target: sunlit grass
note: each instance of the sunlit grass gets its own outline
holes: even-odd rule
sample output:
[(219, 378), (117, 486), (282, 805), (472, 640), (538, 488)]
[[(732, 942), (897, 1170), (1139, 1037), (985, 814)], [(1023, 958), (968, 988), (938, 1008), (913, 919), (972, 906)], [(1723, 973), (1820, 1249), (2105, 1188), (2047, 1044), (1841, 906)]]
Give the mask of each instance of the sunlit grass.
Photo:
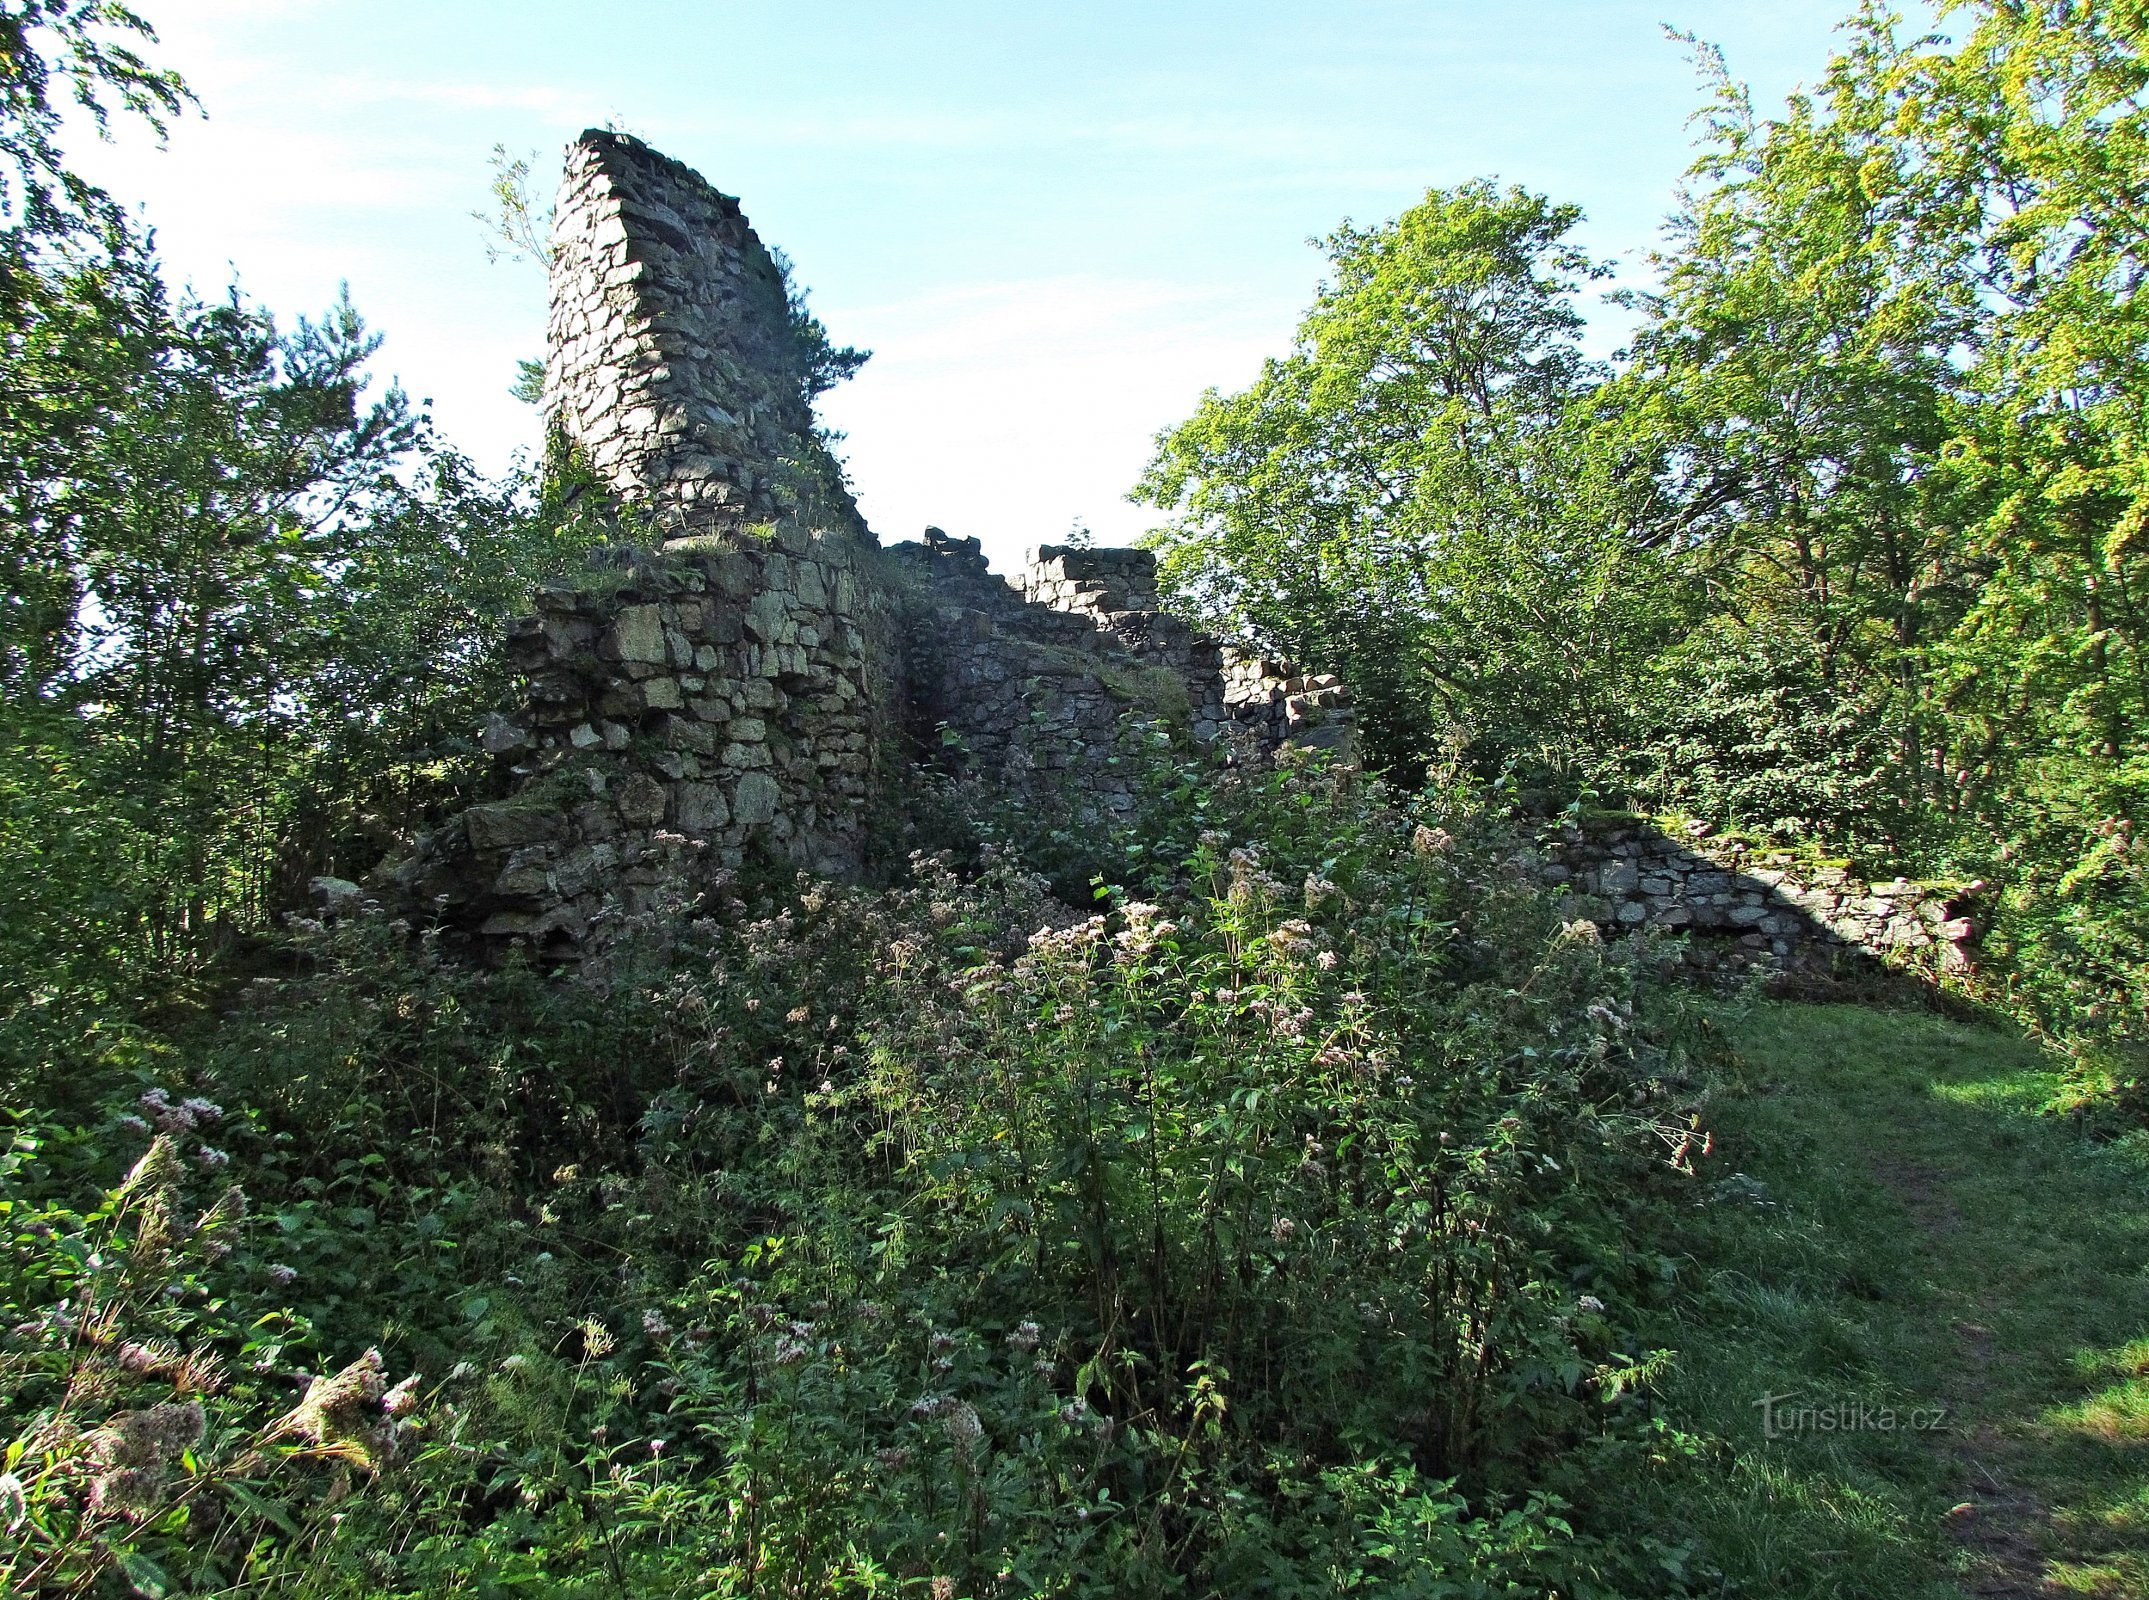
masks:
[[(1913, 1011), (1763, 1003), (1738, 1019), (1735, 1080), (1712, 1110), (1726, 1186), (1688, 1225), (1690, 1305), (1667, 1338), (1684, 1352), (1667, 1400), (1676, 1422), (1720, 1443), (1726, 1453), (1714, 1475), (1696, 1474), (1679, 1491), (1680, 1507), (1733, 1587), (1787, 1597), (1959, 1594), (1973, 1556), (1948, 1534), (1950, 1508), (1990, 1493), (1997, 1473), (2056, 1589), (2091, 1595), (2148, 1595), (2149, 1436), (2149, 1211), (2140, 1203), (2149, 1172), (2143, 1141), (2092, 1144), (2077, 1119), (2052, 1112), (2070, 1064), (2014, 1033)], [(1846, 1432), (1763, 1440), (1750, 1401), (1761, 1392), (1799, 1394), (1805, 1401), (1947, 1406), (1946, 1432)]]
[(2111, 1351), (2077, 1351), (2074, 1365), (2088, 1379), (2117, 1375), (2121, 1380), (2072, 1404), (2055, 1407), (2046, 1416), (2049, 1423), (2110, 1445), (2149, 1445), (2149, 1339), (2136, 1339)]

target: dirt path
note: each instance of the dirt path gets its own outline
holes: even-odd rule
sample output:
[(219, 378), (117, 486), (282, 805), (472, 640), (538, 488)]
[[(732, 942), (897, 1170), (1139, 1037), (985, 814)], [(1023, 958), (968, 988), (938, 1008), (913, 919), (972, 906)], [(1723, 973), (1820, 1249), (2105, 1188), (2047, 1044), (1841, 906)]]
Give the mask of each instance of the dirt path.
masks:
[(1804, 1577), (1783, 1567), (1760, 1593), (1850, 1595), (2092, 1596), (2149, 1600), (2149, 1136), (2094, 1140), (2072, 1119), (2045, 1111), (2062, 1085), (2054, 1063), (2019, 1037), (1920, 1014), (1786, 1003), (1759, 1008), (1736, 1033), (1749, 1082), (1716, 1109), (1728, 1156), (1769, 1198), (1704, 1246), (1720, 1290), (1722, 1325), (1695, 1333), (1725, 1343), (1695, 1384), (1766, 1383), (1769, 1392), (1915, 1409), (1945, 1407), (1946, 1424), (1926, 1431), (1781, 1438), (1742, 1448), (1762, 1508), (1812, 1522), (1811, 1539), (1843, 1546), (1845, 1570)]
[[(1946, 1514), (1947, 1533), (1964, 1549), (1966, 1591), (1982, 1600), (2038, 1600), (2067, 1593), (2045, 1580), (2045, 1551), (2056, 1544), (2048, 1508), (2036, 1494), (2016, 1481), (2016, 1449), (1990, 1420), (1995, 1360), (2000, 1356), (1992, 1329), (1983, 1321), (1955, 1320), (1948, 1329), (1959, 1350), (1952, 1375), (1941, 1391), (1950, 1416), (1976, 1422), (1948, 1430), (1948, 1448), (1955, 1458), (1959, 1497)], [(1899, 1153), (1883, 1153), (1873, 1162), (1874, 1177), (1918, 1224), (1936, 1252), (1948, 1249), (1964, 1224), (1945, 1171)], [(1986, 1295), (1980, 1313), (1989, 1316), (1994, 1297)]]

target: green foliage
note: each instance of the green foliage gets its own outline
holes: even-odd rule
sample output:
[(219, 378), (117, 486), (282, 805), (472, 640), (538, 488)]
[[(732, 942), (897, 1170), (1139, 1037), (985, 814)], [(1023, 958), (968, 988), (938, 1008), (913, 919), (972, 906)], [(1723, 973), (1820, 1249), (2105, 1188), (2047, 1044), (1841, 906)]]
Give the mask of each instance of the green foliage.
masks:
[(1460, 731), (1481, 774), (1511, 769), (1554, 802), (1595, 793), (1873, 854), (1899, 867), (1997, 884), (1984, 990), (2098, 1058), (2092, 1069), (2133, 1082), (2148, 1035), (2142, 883), (2129, 856), (2144, 797), (2143, 424), (2149, 377), (2141, 333), (2144, 34), (2136, 9), (1976, 1), (1956, 7), (1961, 43), (1911, 36), (1878, 4), (1860, 6), (1819, 84), (1767, 119), (1705, 45), (1702, 142), (1650, 290), (1624, 297), (1642, 321), (1616, 371), (1598, 372), (1576, 356), (1574, 291), (1591, 267), (1561, 242), (1574, 210), (1481, 184), (1436, 193), (1383, 229), (1341, 231), (1330, 243), (1338, 271), (1302, 324), (1295, 353), (1166, 435), (1137, 495), (1178, 514), (1158, 535), (1168, 580), (1192, 603), (1346, 675), (1366, 707), (1373, 755), (1392, 770), (1416, 771)]
[(49, 1049), (53, 1034), (37, 1018), (153, 992), (176, 1000), (199, 965), (294, 902), (313, 873), (359, 874), (480, 770), (471, 730), (504, 688), (499, 635), (536, 580), (570, 563), (592, 538), (583, 518), (537, 508), (524, 484), (488, 485), (432, 438), (395, 390), (368, 401), (365, 365), (377, 342), (346, 303), (287, 332), (244, 302), (170, 305), (151, 261), (125, 249), (86, 267), (55, 266), (35, 276), (0, 356), (0, 436), (8, 441), (0, 557), (11, 578), (0, 620), (0, 679), (7, 687), (0, 765), (0, 865), (17, 910), (0, 930), (0, 1048), (13, 1081)]
[(470, 213), (489, 235), (486, 247), (488, 261), (529, 262), (548, 270), (552, 259), (552, 211), (530, 188), (530, 173), (538, 152), (513, 155), (504, 144), (495, 144), (487, 162), (493, 176), (487, 187), (492, 209)]
[(1375, 760), (1405, 775), (1422, 770), (1449, 726), (1475, 729), (1488, 762), (1540, 748), (1557, 728), (1605, 741), (1617, 737), (1616, 675), (1635, 636), (1657, 626), (1657, 559), (1626, 514), (1620, 462), (1595, 444), (1593, 391), (1602, 373), (1579, 354), (1575, 289), (1604, 271), (1565, 240), (1580, 212), (1522, 192), (1479, 183), (1433, 192), (1390, 225), (1343, 228), (1325, 241), (1335, 271), (1300, 328), (1296, 348), (1241, 395), (1207, 395), (1195, 417), (1166, 435), (1135, 496), (1178, 513), (1156, 536), (1165, 581), (1183, 605), (1223, 627), (1272, 641), (1314, 670), (1338, 672), (1352, 683)]
[(109, 197), (69, 168), (59, 141), (66, 110), (61, 98), (86, 114), (100, 135), (108, 136), (114, 108), (141, 119), (161, 138), (168, 120), (194, 103), (178, 74), (152, 65), (134, 46), (133, 41), (155, 42), (149, 22), (116, 0), (9, 0), (0, 6), (0, 162), (13, 170), (0, 176), (0, 216), (5, 216), (5, 241), (0, 248), (11, 260), (38, 241), (89, 229), (110, 237), (125, 231), (120, 213)]
[[(1751, 666), (1757, 660), (1784, 713), (1751, 726), (1763, 741), (1781, 727), (1781, 758), (1757, 776), (1780, 790), (1768, 812), (1747, 809), (1674, 746), (1663, 751), (1665, 776), (1645, 785), (1739, 821), (1775, 821), (1903, 846), (1958, 794), (1929, 651), (1960, 619), (1977, 582), (1960, 530), (1964, 509), (1937, 465), (1957, 426), (1962, 376), (1954, 354), (1975, 336), (1975, 285), (1965, 268), (1961, 208), (1898, 136), (1910, 59), (1878, 14), (1863, 15), (1815, 95), (1794, 97), (1782, 121), (1762, 121), (1711, 54), (1710, 142), (1699, 164), (1620, 396), (1658, 464), (1658, 496), (1680, 509), (1680, 534), (1699, 582), (1728, 599), (1660, 663), (1670, 698), (1752, 714)], [(1798, 724), (1824, 726), (1832, 714), (1868, 730), (1833, 773)]]
[(805, 399), (810, 403), (839, 384), (852, 378), (870, 357), (870, 351), (854, 346), (835, 346), (824, 325), (810, 309), (807, 289), (798, 281), (793, 263), (781, 248), (769, 251), (784, 288), (788, 323), (802, 375)]
[[(1141, 875), (1090, 914), (1064, 906), (999, 846), (968, 876), (921, 854), (908, 881), (881, 893), (801, 881), (567, 983), (517, 967), (477, 974), (377, 923), (298, 928), (302, 965), (157, 1062), (145, 1110), (222, 1099), (220, 1143), (262, 1218), (210, 1287), (214, 1343), (273, 1292), (284, 1351), (377, 1343), (394, 1365), (442, 1375), (392, 1471), (358, 1472), (329, 1518), (315, 1477), (276, 1478), (237, 1448), (277, 1419), (236, 1387), (198, 1474), (237, 1474), (267, 1514), (144, 1534), (143, 1553), (194, 1593), (247, 1579), (311, 1593), (399, 1594), (512, 1583), (551, 1592), (818, 1591), (1157, 1593), (1605, 1594), (1666, 1591), (1677, 1550), (1592, 1534), (1591, 1471), (1643, 1428), (1635, 1318), (1661, 1295), (1664, 1264), (1630, 1238), (1625, 1218), (1642, 1195), (1687, 1184), (1689, 1027), (1682, 1004), (1499, 871), (1502, 829), (1462, 791), (1406, 808), (1365, 780), (1320, 769), (1196, 774), (1155, 772), (1147, 820), (1116, 843)], [(67, 1293), (35, 1247), (15, 1303), (30, 1318)]]

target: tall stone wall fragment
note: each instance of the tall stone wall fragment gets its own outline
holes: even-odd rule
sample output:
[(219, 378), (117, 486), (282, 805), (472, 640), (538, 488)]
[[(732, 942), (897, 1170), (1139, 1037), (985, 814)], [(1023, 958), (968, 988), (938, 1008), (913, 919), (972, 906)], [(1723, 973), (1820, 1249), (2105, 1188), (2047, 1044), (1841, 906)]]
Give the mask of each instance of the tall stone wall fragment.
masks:
[(734, 201), (681, 164), (626, 135), (592, 130), (570, 147), (555, 210), (545, 409), (560, 438), (581, 451), (602, 485), (649, 513), (667, 534), (693, 534), (801, 515), (861, 537), (864, 526), (814, 425), (802, 350), (792, 332), (784, 277)]
[(608, 552), (581, 578), (548, 584), (510, 631), (509, 652), (527, 688), (523, 704), (488, 719), (478, 739), (502, 764), (504, 799), (474, 807), (385, 870), (405, 900), (497, 944), (522, 940), (557, 958), (587, 953), (639, 918), (690, 904), (751, 859), (782, 861), (835, 877), (859, 872), (875, 812), (893, 804), (902, 762), (954, 763), (1022, 800), (1108, 815), (1133, 803), (1120, 754), (1129, 728), (1157, 727), (1255, 752), (1297, 742), (1349, 754), (1351, 712), (1341, 684), (1228, 648), (1160, 610), (1149, 552), (1041, 547), (1016, 586), (989, 572), (977, 542), (928, 531), (925, 541), (882, 550), (864, 525), (815, 426), (781, 275), (736, 204), (682, 165), (621, 134), (590, 132), (570, 147), (557, 209), (545, 401), (553, 436), (621, 507), (636, 543)]

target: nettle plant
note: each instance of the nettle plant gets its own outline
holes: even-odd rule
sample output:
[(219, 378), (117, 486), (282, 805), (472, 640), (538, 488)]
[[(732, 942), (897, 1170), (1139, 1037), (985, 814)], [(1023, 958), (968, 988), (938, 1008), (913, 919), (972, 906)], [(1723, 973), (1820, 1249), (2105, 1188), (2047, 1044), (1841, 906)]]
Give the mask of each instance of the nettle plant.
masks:
[(328, 1375), (291, 1370), (286, 1348), (306, 1334), (303, 1318), (273, 1308), (249, 1315), (237, 1281), (254, 1277), (282, 1288), (292, 1269), (254, 1261), (242, 1250), (249, 1215), (245, 1192), (223, 1179), (231, 1158), (205, 1138), (224, 1114), (216, 1104), (152, 1088), (112, 1132), (151, 1140), (124, 1180), (84, 1212), (53, 1198), (52, 1159), (83, 1136), (22, 1127), (0, 1159), (0, 1218), (13, 1248), (0, 1280), (0, 1313), (8, 1322), (0, 1357), (0, 1424), (9, 1432), (0, 1502), (8, 1539), (0, 1554), (0, 1587), (21, 1594), (174, 1593), (212, 1590), (248, 1580), (291, 1558), (326, 1526), (333, 1506), (391, 1463), (403, 1449), (418, 1398), (416, 1376), (390, 1386), (377, 1350)]

